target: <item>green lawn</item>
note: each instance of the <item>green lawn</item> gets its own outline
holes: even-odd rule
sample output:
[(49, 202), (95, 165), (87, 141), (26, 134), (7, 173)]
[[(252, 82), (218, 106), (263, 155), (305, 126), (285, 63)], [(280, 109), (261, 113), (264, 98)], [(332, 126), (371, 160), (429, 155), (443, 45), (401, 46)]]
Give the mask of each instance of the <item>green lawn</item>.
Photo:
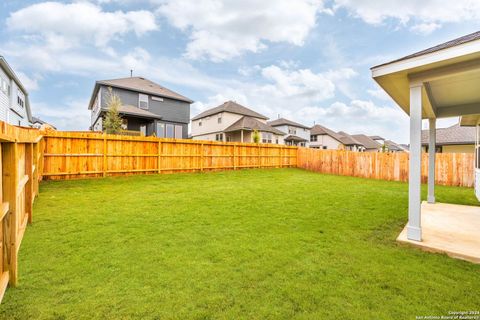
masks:
[[(44, 182), (34, 208), (34, 224), (28, 227), (20, 252), (20, 287), (8, 290), (0, 307), (0, 317), (6, 319), (312, 319), (415, 319), (416, 315), (446, 315), (448, 311), (480, 310), (480, 266), (438, 254), (431, 254), (394, 242), (407, 220), (407, 184), (318, 174), (296, 169), (273, 169), (212, 173), (139, 176), (76, 181)], [(466, 204), (478, 204), (471, 188), (437, 187), (437, 201)]]

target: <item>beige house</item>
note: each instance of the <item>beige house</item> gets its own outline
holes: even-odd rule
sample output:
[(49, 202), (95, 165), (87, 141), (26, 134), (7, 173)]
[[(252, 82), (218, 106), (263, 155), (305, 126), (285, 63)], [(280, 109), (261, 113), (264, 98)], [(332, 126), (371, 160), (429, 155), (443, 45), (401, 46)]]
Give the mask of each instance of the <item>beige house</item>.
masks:
[[(474, 153), (475, 147), (475, 127), (468, 127), (460, 126), (460, 124), (456, 124), (447, 128), (442, 128), (436, 129), (436, 153)], [(422, 130), (422, 152), (428, 152), (429, 134), (429, 130)]]
[(310, 129), (310, 142), (309, 146), (312, 148), (321, 149), (346, 150), (353, 151), (365, 151), (365, 146), (361, 142), (357, 140), (352, 136), (344, 132), (336, 132), (326, 127), (320, 125), (316, 125)]
[(191, 122), (191, 135), (193, 140), (203, 140), (233, 142), (244, 142), (248, 143), (253, 142), (253, 134), (255, 130), (259, 132), (260, 136), (260, 142), (265, 143), (284, 144), (284, 139), (285, 133), (267, 124), (268, 117), (258, 113), (233, 101), (227, 101), (219, 106), (205, 111), (194, 117)]

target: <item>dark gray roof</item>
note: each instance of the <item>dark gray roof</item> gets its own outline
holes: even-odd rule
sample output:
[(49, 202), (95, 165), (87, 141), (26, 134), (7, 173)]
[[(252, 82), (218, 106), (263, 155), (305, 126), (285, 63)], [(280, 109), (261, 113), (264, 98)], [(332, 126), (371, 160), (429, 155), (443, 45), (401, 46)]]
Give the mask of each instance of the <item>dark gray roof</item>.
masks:
[(223, 112), (228, 112), (256, 118), (258, 118), (267, 120), (269, 118), (248, 108), (241, 105), (233, 101), (228, 101), (214, 108), (209, 109), (199, 114), (191, 119), (194, 120), (200, 119), (202, 118), (213, 115)]
[(91, 109), (95, 100), (95, 98), (99, 89), (101, 85), (112, 87), (129, 90), (156, 96), (172, 99), (189, 103), (193, 103), (192, 100), (177, 93), (154, 82), (149, 80), (142, 77), (129, 77), (127, 78), (121, 78), (117, 79), (105, 80), (96, 81), (95, 85), (90, 101), (89, 105), (89, 109)]
[(241, 130), (247, 130), (251, 131), (256, 130), (260, 131), (269, 132), (279, 135), (285, 135), (285, 133), (260, 121), (252, 117), (244, 116), (223, 131), (225, 132), (229, 132)]
[[(466, 127), (456, 124), (452, 126), (447, 128), (440, 128), (436, 130), (436, 145), (447, 145), (470, 144), (475, 144), (475, 127)], [(429, 130), (422, 130), (422, 145), (428, 145), (429, 137)]]
[(297, 141), (301, 142), (308, 141), (308, 140), (295, 135), (289, 135), (283, 139), (286, 141)]
[(306, 126), (290, 120), (284, 118), (280, 118), (266, 123), (273, 127), (278, 126), (287, 125), (301, 128), (310, 129), (310, 127)]
[(372, 69), (378, 67), (405, 60), (413, 58), (431, 53), (459, 45), (476, 40), (480, 39), (480, 31), (475, 32), (446, 42), (429, 48), (409, 55), (403, 57), (395, 60), (372, 67)]
[(379, 149), (383, 146), (381, 144), (369, 137), (363, 134), (359, 134), (355, 135), (352, 135), (352, 137), (361, 143), (367, 149)]
[(129, 77), (127, 78), (122, 78), (118, 79), (106, 80), (97, 81), (97, 83), (109, 86), (127, 89), (135, 91), (142, 92), (150, 94), (182, 101), (192, 103), (192, 100), (169, 89), (162, 86), (150, 80), (146, 79), (142, 77)]
[(386, 140), (382, 137), (377, 135), (372, 135), (374, 136), (370, 136), (368, 137), (374, 140)]

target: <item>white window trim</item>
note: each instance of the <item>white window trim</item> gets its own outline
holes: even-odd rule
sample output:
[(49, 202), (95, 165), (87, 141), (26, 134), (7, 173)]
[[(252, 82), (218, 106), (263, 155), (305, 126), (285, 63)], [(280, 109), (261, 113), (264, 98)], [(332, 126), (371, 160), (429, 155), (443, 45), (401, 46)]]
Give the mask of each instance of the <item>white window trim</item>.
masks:
[[(149, 96), (145, 94), (139, 93), (138, 98), (138, 107), (141, 109), (148, 110), (149, 108)], [(141, 106), (141, 102), (146, 102), (146, 108), (145, 108)]]

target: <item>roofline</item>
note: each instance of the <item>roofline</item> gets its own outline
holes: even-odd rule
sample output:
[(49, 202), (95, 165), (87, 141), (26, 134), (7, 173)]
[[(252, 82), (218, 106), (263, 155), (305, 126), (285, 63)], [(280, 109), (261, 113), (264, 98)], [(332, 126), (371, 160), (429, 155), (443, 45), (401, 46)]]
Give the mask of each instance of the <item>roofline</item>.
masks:
[[(300, 128), (309, 129), (310, 131), (311, 127), (306, 126), (302, 124), (295, 122), (284, 118), (280, 118), (282, 119), (293, 123), (295, 124), (291, 126), (295, 126)], [(282, 122), (278, 124), (272, 125), (273, 124), (268, 124), (273, 127), (287, 125), (292, 125), (286, 122)], [(280, 119), (276, 119), (276, 120), (267, 121), (269, 122), (273, 122), (278, 120)]]
[[(254, 116), (241, 113), (229, 111), (223, 110), (221, 110), (221, 111), (198, 118), (200, 117), (198, 117), (202, 112), (196, 116), (191, 119), (191, 121), (197, 120), (212, 116), (216, 115), (220, 113), (227, 113), (238, 114), (238, 115), (250, 117), (260, 119), (268, 120), (269, 118), (265, 116), (261, 117)], [(205, 110), (204, 112), (208, 111), (209, 110)], [(215, 106), (214, 108), (216, 108)]]
[[(437, 146), (450, 145), (474, 145), (475, 143), (475, 141), (463, 141), (459, 142), (446, 142), (438, 143), (438, 141), (435, 145)], [(422, 142), (422, 146), (427, 146), (430, 144), (427, 142)]]
[(410, 58), (402, 58), (371, 67), (372, 77), (374, 78), (414, 68), (425, 65), (443, 61), (470, 54), (474, 54), (480, 52), (480, 39), (476, 39), (471, 41), (435, 51)]
[(32, 115), (28, 92), (19, 79), (14, 71), (10, 66), (6, 60), (4, 56), (0, 55), (0, 64), (6, 72), (16, 83), (24, 93), (25, 95), (26, 109), (27, 113), (27, 117), (30, 123), (32, 123)]

